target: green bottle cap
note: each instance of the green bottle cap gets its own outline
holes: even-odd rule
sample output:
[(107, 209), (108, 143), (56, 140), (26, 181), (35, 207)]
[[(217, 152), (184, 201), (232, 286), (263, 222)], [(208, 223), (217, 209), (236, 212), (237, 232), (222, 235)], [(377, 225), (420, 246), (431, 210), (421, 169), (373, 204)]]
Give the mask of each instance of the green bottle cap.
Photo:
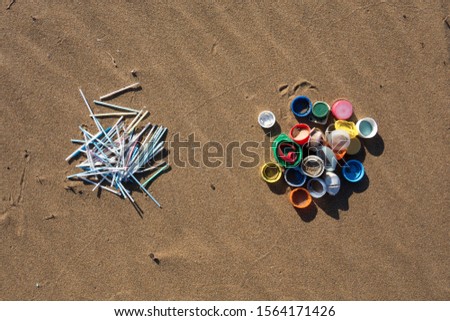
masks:
[(313, 115), (318, 118), (323, 118), (327, 116), (330, 110), (330, 109), (329, 105), (325, 102), (321, 101), (318, 101), (314, 103), (312, 110)]
[[(302, 159), (302, 150), (301, 146), (296, 143), (287, 136), (286, 134), (282, 133), (273, 141), (272, 145), (274, 156), (277, 162), (282, 166), (286, 168), (297, 167), (300, 163)], [(290, 155), (289, 151), (281, 149), (282, 144), (285, 145), (290, 145), (296, 151), (290, 151), (294, 153), (296, 158), (294, 162), (292, 163), (287, 162), (283, 156), (279, 154), (282, 154), (286, 152)]]

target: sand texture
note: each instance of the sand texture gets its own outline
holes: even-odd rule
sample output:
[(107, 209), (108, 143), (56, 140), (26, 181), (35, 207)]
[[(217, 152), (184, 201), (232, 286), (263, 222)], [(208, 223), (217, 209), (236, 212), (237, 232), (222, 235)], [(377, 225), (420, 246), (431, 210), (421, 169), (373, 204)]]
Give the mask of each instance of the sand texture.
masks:
[[(0, 105), (1, 111), (0, 300), (450, 300), (449, 137), (449, 23), (448, 1), (114, 1), (17, 1), (7, 10), (9, 0), (0, 1)], [(323, 199), (309, 211), (296, 211), (289, 203), (287, 188), (272, 189), (259, 178), (259, 166), (253, 168), (227, 167), (210, 168), (176, 167), (159, 178), (149, 189), (164, 208), (159, 210), (148, 197), (134, 193), (144, 213), (140, 218), (129, 202), (103, 191), (100, 196), (89, 186), (64, 179), (76, 169), (64, 160), (74, 148), (69, 139), (81, 137), (77, 126), (85, 123), (92, 132), (95, 128), (77, 90), (82, 87), (89, 100), (140, 80), (143, 89), (119, 96), (110, 102), (140, 109), (145, 106), (151, 113), (149, 121), (169, 127), (169, 141), (178, 132), (184, 140), (192, 132), (199, 142), (262, 141), (265, 134), (256, 121), (261, 110), (273, 110), (284, 133), (297, 122), (289, 108), (289, 100), (300, 94), (329, 102), (342, 97), (352, 101), (358, 118), (369, 116), (377, 120), (380, 134), (368, 144), (364, 159), (368, 179), (356, 187), (345, 183), (338, 197)]]

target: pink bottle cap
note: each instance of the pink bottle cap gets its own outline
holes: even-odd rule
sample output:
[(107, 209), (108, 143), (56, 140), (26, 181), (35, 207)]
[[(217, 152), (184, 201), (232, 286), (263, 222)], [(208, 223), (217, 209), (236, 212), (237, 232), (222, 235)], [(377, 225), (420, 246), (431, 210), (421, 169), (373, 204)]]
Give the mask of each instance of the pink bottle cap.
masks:
[(331, 111), (335, 118), (339, 120), (346, 120), (350, 118), (352, 116), (353, 112), (353, 107), (351, 103), (347, 100), (338, 100), (334, 102), (332, 106)]

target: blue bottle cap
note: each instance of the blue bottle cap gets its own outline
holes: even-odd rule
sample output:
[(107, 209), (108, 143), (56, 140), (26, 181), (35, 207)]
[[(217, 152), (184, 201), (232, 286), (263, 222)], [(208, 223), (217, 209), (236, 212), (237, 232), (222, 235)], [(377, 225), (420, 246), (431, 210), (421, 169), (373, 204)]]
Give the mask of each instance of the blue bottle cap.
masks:
[(363, 164), (360, 161), (356, 160), (348, 160), (346, 164), (342, 169), (342, 172), (345, 179), (350, 182), (357, 182), (361, 180), (364, 176), (364, 172), (365, 173)]
[(310, 180), (309, 180), (307, 184), (307, 188), (310, 194), (313, 198), (320, 198), (326, 194), (327, 188), (326, 184), (324, 180), (320, 178), (314, 178)]
[(308, 97), (304, 96), (297, 96), (292, 100), (290, 105), (291, 109), (291, 110), (295, 116), (300, 117), (304, 117), (308, 116), (311, 112), (312, 108), (312, 103), (310, 99)]
[(299, 187), (303, 185), (306, 181), (306, 176), (303, 172), (299, 167), (292, 167), (294, 168), (289, 168), (285, 170), (284, 175), (285, 180), (288, 185), (292, 187)]

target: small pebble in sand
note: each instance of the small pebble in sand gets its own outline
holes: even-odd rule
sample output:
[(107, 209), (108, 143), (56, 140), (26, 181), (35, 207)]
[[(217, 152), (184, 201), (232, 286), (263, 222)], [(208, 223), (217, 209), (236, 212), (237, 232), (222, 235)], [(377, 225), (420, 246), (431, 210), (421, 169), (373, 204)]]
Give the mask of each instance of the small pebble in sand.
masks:
[(42, 219), (45, 220), (51, 220), (56, 218), (57, 217), (53, 214), (46, 216)]

